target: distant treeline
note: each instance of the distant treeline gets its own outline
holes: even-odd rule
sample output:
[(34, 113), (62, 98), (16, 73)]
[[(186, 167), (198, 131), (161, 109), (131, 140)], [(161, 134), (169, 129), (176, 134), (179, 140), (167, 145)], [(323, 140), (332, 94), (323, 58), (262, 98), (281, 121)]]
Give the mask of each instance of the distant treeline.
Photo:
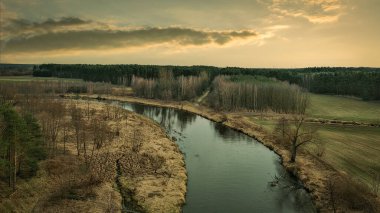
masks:
[(304, 113), (308, 102), (308, 93), (303, 89), (296, 85), (291, 85), (286, 82), (276, 81), (272, 81), (261, 79), (265, 81), (242, 81), (231, 79), (231, 77), (223, 76), (217, 76), (212, 83), (212, 89), (210, 94), (208, 97), (208, 102), (211, 107), (218, 109), (230, 110), (245, 109), (257, 111), (266, 111), (270, 110), (275, 112), (284, 113)]
[(0, 64), (0, 76), (19, 76), (28, 75), (32, 75), (33, 71), (33, 65), (27, 64)]
[(348, 95), (360, 97), (364, 100), (380, 100), (380, 68), (353, 68), (331, 67), (320, 67), (293, 69), (275, 69), (245, 68), (231, 67), (221, 68), (209, 66), (169, 66), (147, 65), (87, 65), (83, 64), (71, 65), (49, 64), (43, 64), (34, 67), (33, 76), (50, 76), (66, 78), (79, 78), (87, 81), (102, 82), (109, 82), (115, 84), (131, 86), (133, 76), (149, 79), (158, 79), (160, 71), (172, 71), (174, 77), (185, 76), (197, 76), (204, 72), (212, 79), (219, 75), (246, 75), (263, 76), (271, 78), (275, 78), (282, 81), (287, 81), (292, 84), (297, 84), (302, 87), (306, 88), (311, 92), (323, 94)]

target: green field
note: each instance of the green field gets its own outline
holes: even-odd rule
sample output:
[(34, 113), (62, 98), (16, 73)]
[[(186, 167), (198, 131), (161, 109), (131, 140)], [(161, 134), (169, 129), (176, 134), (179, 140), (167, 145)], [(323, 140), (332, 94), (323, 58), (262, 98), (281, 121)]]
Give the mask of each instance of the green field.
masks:
[[(371, 171), (380, 171), (380, 127), (351, 126), (333, 125), (309, 124), (318, 129), (318, 138), (325, 143), (326, 151), (322, 159), (336, 169), (369, 184)], [(269, 132), (272, 132), (276, 122), (272, 120), (268, 120), (254, 119), (254, 122), (259, 124)], [(309, 146), (310, 150), (312, 151), (313, 146)]]
[(366, 102), (359, 99), (337, 96), (325, 95), (311, 94), (311, 100), (310, 105), (306, 113), (311, 117), (317, 118), (334, 119), (352, 121), (356, 121), (376, 123), (380, 123), (380, 102)]
[[(325, 142), (326, 151), (322, 159), (336, 169), (369, 184), (371, 180), (371, 171), (380, 171), (380, 127), (354, 126), (350, 126), (308, 123), (318, 130), (318, 136), (321, 141)], [(380, 123), (380, 102), (366, 102), (358, 99), (346, 97), (323, 95), (311, 94), (311, 103), (307, 113), (309, 117), (318, 118)], [(269, 132), (272, 132), (277, 122), (270, 117), (262, 118), (256, 116), (251, 117), (252, 121), (260, 125)], [(311, 152), (313, 147), (309, 146)]]
[(24, 76), (0, 76), (0, 83), (1, 81), (10, 82), (19, 82), (38, 81), (57, 81), (74, 82), (81, 82), (84, 80), (78, 79), (59, 78), (53, 77), (42, 77)]
[(370, 171), (380, 171), (380, 128), (376, 127), (348, 126), (332, 126), (325, 125), (323, 126), (319, 126), (319, 137), (326, 142), (326, 154), (324, 158), (326, 161), (337, 169), (345, 172), (366, 182), (370, 182)]

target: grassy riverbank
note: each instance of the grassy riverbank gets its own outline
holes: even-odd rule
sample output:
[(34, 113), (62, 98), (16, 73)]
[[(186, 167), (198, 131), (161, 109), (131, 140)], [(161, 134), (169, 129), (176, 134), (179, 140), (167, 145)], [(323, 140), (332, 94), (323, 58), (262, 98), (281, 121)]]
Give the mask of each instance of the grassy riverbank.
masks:
[[(327, 163), (339, 171), (370, 185), (372, 181), (372, 171), (380, 171), (380, 146), (378, 142), (380, 141), (380, 127), (357, 126), (341, 125), (328, 125), (309, 123), (308, 125), (318, 130), (318, 136), (325, 145), (325, 153), (322, 159)], [(272, 132), (276, 124), (276, 120), (261, 119), (258, 117), (251, 120), (263, 127), (268, 132)], [(310, 153), (313, 153), (313, 147), (309, 146)]]

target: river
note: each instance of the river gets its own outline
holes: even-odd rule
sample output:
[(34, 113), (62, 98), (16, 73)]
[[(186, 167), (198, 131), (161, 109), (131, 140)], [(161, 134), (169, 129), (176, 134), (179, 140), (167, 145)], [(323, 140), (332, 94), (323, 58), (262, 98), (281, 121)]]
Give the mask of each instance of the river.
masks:
[[(188, 176), (186, 203), (183, 207), (183, 213), (194, 213), (207, 212), (214, 213), (275, 212), (311, 212), (315, 211), (308, 193), (301, 187), (299, 182), (287, 174), (281, 164), (281, 160), (279, 156), (254, 139), (242, 133), (236, 131), (218, 123), (213, 122), (198, 115), (181, 110), (130, 103), (121, 103), (124, 108), (146, 116), (161, 124), (166, 130), (168, 135), (174, 139), (184, 154)], [(279, 183), (271, 184), (275, 177), (281, 177)]]

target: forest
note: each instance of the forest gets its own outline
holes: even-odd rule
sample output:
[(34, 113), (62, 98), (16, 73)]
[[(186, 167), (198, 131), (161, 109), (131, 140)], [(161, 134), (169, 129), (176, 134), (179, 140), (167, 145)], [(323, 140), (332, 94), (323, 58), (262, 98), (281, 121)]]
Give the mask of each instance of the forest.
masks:
[(221, 68), (209, 66), (169, 66), (147, 65), (97, 65), (75, 64), (71, 65), (55, 64), (43, 64), (33, 66), (33, 75), (36, 76), (70, 78), (76, 78), (96, 82), (108, 82), (114, 84), (131, 86), (133, 76), (149, 79), (156, 79), (160, 78), (160, 72), (165, 71), (171, 71), (174, 78), (181, 76), (198, 76), (202, 73), (207, 73), (209, 80), (209, 85), (217, 75), (242, 75), (263, 76), (289, 82), (291, 84), (296, 84), (304, 88), (313, 93), (351, 96), (355, 96), (365, 100), (380, 100), (380, 68), (374, 68), (315, 67), (294, 69), (277, 69), (247, 68), (229, 67)]
[(140, 77), (133, 76), (131, 85), (136, 96), (147, 98), (153, 98), (165, 100), (190, 100), (202, 94), (204, 90), (208, 87), (208, 83), (209, 79), (207, 74), (203, 72), (198, 76), (184, 76), (182, 75), (176, 78), (174, 77), (173, 72), (160, 71), (158, 78), (147, 79)]
[[(308, 104), (308, 95), (306, 91), (298, 86), (293, 84), (292, 85), (287, 82), (280, 82), (275, 80), (269, 81), (237, 81), (235, 76), (235, 81), (231, 81), (231, 77), (225, 76), (217, 76), (212, 83), (212, 89), (210, 94), (208, 97), (208, 104), (212, 107), (218, 109), (231, 110), (246, 109), (254, 111), (266, 111), (270, 110), (279, 113), (290, 113), (303, 114), (307, 104)], [(246, 76), (239, 76), (240, 79), (250, 79)], [(267, 78), (261, 78), (262, 80)]]

